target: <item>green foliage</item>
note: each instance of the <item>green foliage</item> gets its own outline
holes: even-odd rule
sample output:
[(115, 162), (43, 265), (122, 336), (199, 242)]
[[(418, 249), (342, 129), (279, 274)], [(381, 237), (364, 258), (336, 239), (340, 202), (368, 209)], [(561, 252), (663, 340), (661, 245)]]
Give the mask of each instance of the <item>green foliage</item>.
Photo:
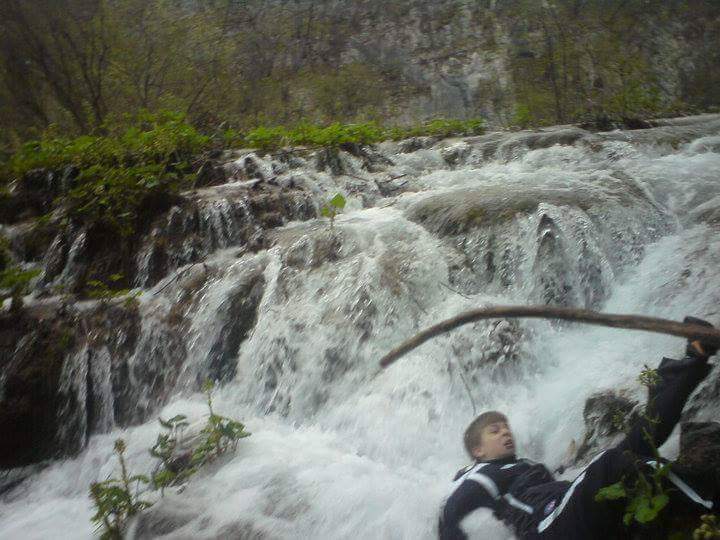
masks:
[(288, 139), (288, 131), (283, 127), (267, 127), (261, 126), (252, 130), (244, 137), (248, 145), (263, 152), (267, 152), (271, 150), (280, 148), (285, 145)]
[[(88, 280), (87, 284), (89, 288), (86, 292), (88, 297), (99, 300), (102, 302), (107, 302), (115, 298), (123, 296), (128, 296), (126, 301), (130, 306), (134, 300), (142, 294), (140, 290), (132, 293), (130, 289), (123, 288), (121, 289), (115, 289), (104, 282), (99, 280)], [(122, 280), (124, 276), (120, 273), (116, 273), (109, 276), (110, 282), (116, 283)]]
[(400, 140), (412, 137), (427, 136), (444, 137), (474, 135), (481, 135), (484, 131), (484, 122), (481, 118), (467, 119), (469, 120), (446, 119), (438, 118), (418, 125), (406, 127), (397, 127), (386, 130), (387, 138), (394, 140)]
[(334, 220), (338, 213), (340, 213), (344, 208), (346, 204), (346, 201), (343, 195), (338, 193), (324, 205), (321, 209), (321, 215), (330, 219), (330, 223), (331, 229), (334, 225)]
[(669, 471), (669, 464), (664, 464), (654, 468), (649, 478), (639, 470), (635, 483), (629, 486), (624, 480), (605, 487), (599, 490), (595, 496), (595, 501), (609, 501), (627, 499), (623, 522), (627, 527), (634, 522), (644, 525), (655, 520), (661, 511), (669, 503), (669, 496), (662, 483)]
[[(631, 484), (624, 478), (620, 481), (600, 489), (595, 496), (595, 501), (609, 501), (627, 499), (623, 521), (626, 526), (636, 523), (643, 525), (655, 521), (660, 513), (669, 501), (668, 491), (663, 484), (670, 471), (670, 463), (662, 463), (654, 439), (648, 430), (644, 429), (644, 438), (653, 450), (657, 465), (652, 467), (652, 471), (648, 475), (638, 467), (635, 481)], [(650, 389), (659, 383), (660, 377), (657, 371), (645, 365), (638, 378), (639, 382)], [(650, 416), (650, 410), (648, 406), (641, 417), (651, 424), (658, 420)]]
[(528, 128), (533, 122), (533, 117), (531, 113), (530, 109), (527, 104), (520, 103), (516, 105), (515, 110), (513, 117), (512, 124), (522, 129)]
[(109, 478), (104, 481), (92, 483), (90, 487), (90, 496), (94, 504), (96, 512), (91, 519), (98, 529), (102, 529), (101, 538), (109, 540), (121, 539), (123, 530), (129, 518), (141, 511), (149, 507), (151, 503), (140, 499), (140, 487), (149, 484), (149, 479), (143, 475), (129, 475), (124, 456), (126, 448), (123, 439), (117, 439), (114, 449), (119, 461), (121, 472), (120, 478)]
[(177, 457), (176, 452), (182, 442), (183, 431), (189, 425), (185, 415), (177, 415), (168, 420), (158, 419), (165, 432), (159, 434), (156, 442), (150, 450), (151, 455), (159, 459), (160, 463), (156, 471), (152, 476), (154, 486), (163, 492), (165, 488), (183, 482), (204, 465), (231, 450), (235, 450), (240, 439), (250, 436), (242, 423), (220, 415), (216, 414), (212, 405), (212, 393), (214, 385), (211, 381), (206, 381), (202, 389), (206, 394), (209, 413), (207, 422), (200, 434), (198, 443), (194, 444), (188, 462), (180, 466), (175, 461)]
[(447, 137), (465, 135), (475, 135), (483, 133), (485, 123), (480, 119), (461, 120), (445, 119), (436, 119), (416, 126), (386, 128), (374, 122), (347, 124), (335, 123), (325, 126), (302, 123), (291, 129), (281, 126), (272, 127), (260, 126), (250, 131), (244, 136), (235, 131), (227, 130), (223, 136), (224, 140), (246, 144), (263, 152), (267, 152), (287, 146), (297, 146), (337, 148), (350, 144), (368, 145), (387, 140), (399, 140), (411, 137), (424, 136)]
[(27, 293), (27, 288), (32, 279), (36, 277), (42, 271), (39, 269), (24, 270), (19, 266), (11, 266), (0, 272), (0, 289), (10, 289), (13, 295), (21, 295)]
[(197, 468), (211, 461), (230, 450), (236, 450), (238, 441), (251, 435), (245, 428), (244, 424), (215, 413), (212, 406), (212, 392), (215, 384), (208, 380), (203, 388), (206, 393), (209, 412), (208, 422), (202, 431), (202, 442), (194, 450), (192, 456), (192, 465)]
[(107, 136), (84, 135), (74, 138), (59, 137), (53, 130), (46, 131), (40, 139), (26, 143), (11, 157), (9, 169), (14, 178), (19, 178), (31, 170), (41, 168), (58, 171), (71, 165), (80, 170), (74, 188), (66, 195), (68, 216), (91, 225), (100, 225), (125, 237), (133, 235), (136, 230), (138, 215), (146, 195), (177, 192), (183, 185), (189, 185), (194, 176), (190, 161), (193, 156), (209, 147), (211, 140), (185, 121), (185, 117), (179, 113), (163, 112), (155, 114), (143, 112), (106, 127)]
[(647, 387), (647, 388), (651, 388), (655, 386), (659, 383), (660, 379), (659, 375), (656, 369), (649, 368), (648, 366), (644, 366), (644, 368), (638, 377), (640, 384)]
[(164, 493), (164, 489), (169, 486), (176, 484), (182, 481), (193, 473), (195, 469), (191, 468), (181, 471), (177, 471), (173, 466), (172, 461), (176, 448), (182, 441), (182, 434), (184, 429), (189, 425), (185, 415), (177, 415), (167, 420), (159, 419), (160, 424), (167, 431), (159, 434), (156, 442), (150, 450), (150, 454), (154, 457), (160, 459), (161, 463), (157, 470), (152, 476), (153, 485)]
[(701, 517), (701, 525), (693, 531), (693, 540), (715, 540), (720, 539), (720, 524), (716, 515), (707, 514), (702, 516)]

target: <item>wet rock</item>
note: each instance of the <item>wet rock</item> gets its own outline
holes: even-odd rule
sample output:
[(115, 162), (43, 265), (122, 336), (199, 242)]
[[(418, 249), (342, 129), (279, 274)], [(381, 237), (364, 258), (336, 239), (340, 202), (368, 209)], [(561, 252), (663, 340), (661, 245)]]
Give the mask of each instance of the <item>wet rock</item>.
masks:
[(411, 153), (418, 150), (430, 148), (437, 142), (437, 138), (433, 137), (421, 136), (423, 137), (414, 137), (400, 141), (398, 144), (399, 153)]
[(52, 462), (47, 461), (31, 465), (10, 469), (0, 470), (0, 496), (10, 491), (32, 476), (33, 476), (45, 468)]
[(207, 372), (199, 375), (199, 382), (207, 378), (217, 381), (227, 381), (234, 378), (237, 370), (237, 360), (239, 347), (246, 338), (254, 326), (257, 319), (257, 310), (263, 295), (265, 282), (261, 266), (255, 272), (245, 276), (228, 296), (219, 318), (223, 321), (219, 332), (210, 350), (207, 361)]
[(227, 174), (225, 169), (215, 158), (210, 157), (202, 163), (196, 172), (195, 187), (204, 187), (221, 184), (227, 182)]
[(320, 150), (316, 153), (315, 164), (316, 171), (324, 171), (329, 170), (333, 176), (338, 176), (346, 172), (346, 168), (341, 157), (341, 151), (335, 148), (327, 147)]
[(165, 497), (153, 506), (139, 514), (137, 518), (129, 525), (127, 535), (128, 540), (149, 540), (169, 535), (175, 538), (191, 538), (189, 531), (186, 536), (181, 536), (180, 529), (199, 517), (200, 513), (198, 508), (182, 496), (166, 493)]
[(625, 434), (625, 430), (639, 415), (639, 403), (627, 397), (623, 392), (609, 391), (603, 391), (591, 395), (586, 401), (583, 411), (583, 416), (585, 427), (585, 434), (583, 439), (572, 458), (572, 462), (576, 464), (581, 462), (591, 455), (600, 450), (616, 444)]
[(343, 348), (333, 347), (325, 350), (323, 356), (322, 381), (326, 383), (331, 383), (336, 381), (349, 371), (352, 364), (347, 357), (347, 349)]
[[(489, 375), (495, 380), (509, 380), (516, 376), (514, 372), (521, 358), (521, 348), (524, 336), (522, 328), (517, 320), (501, 320), (499, 321), (484, 321), (476, 323), (475, 329), (471, 335), (459, 335), (452, 343), (453, 356), (457, 358), (464, 377), (468, 374), (471, 381), (478, 382)], [(452, 364), (448, 367), (451, 371), (456, 368)]]
[(13, 468), (27, 465), (51, 458), (72, 454), (83, 445), (84, 441), (78, 439), (58, 441), (58, 411), (61, 407), (61, 397), (59, 393), (62, 372), (66, 357), (76, 347), (76, 324), (72, 317), (59, 315), (54, 307), (35, 308), (25, 308), (16, 313), (0, 312), (0, 407), (0, 432), (4, 442), (0, 446), (0, 469)]
[(470, 154), (471, 148), (467, 143), (461, 142), (441, 149), (440, 154), (446, 163), (451, 166), (457, 166), (464, 162)]
[(680, 446), (680, 451), (677, 461), (685, 467), (700, 472), (706, 472), (710, 471), (716, 475), (720, 475), (720, 422), (686, 422), (681, 425)]
[(566, 255), (559, 231), (554, 221), (545, 213), (540, 220), (537, 232), (539, 239), (535, 261), (533, 267), (533, 275), (536, 276), (535, 295), (539, 297), (541, 303), (547, 305), (556, 305), (569, 307), (575, 304), (575, 294), (570, 273), (570, 267), (566, 262)]
[(263, 181), (256, 188), (235, 184), (227, 184), (199, 190), (182, 204), (170, 208), (167, 213), (157, 216), (150, 231), (141, 241), (143, 246), (135, 256), (134, 285), (144, 287), (152, 286), (174, 269), (200, 260), (213, 251), (234, 246), (245, 248), (248, 253), (268, 248), (266, 231), (283, 225), (292, 220), (307, 220), (317, 216), (311, 192), (301, 188), (275, 186)]

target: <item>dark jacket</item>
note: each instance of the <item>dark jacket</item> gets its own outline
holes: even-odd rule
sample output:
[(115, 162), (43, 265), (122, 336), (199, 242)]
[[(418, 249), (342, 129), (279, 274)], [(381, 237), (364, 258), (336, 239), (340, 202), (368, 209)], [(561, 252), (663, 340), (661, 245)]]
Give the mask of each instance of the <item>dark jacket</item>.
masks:
[(557, 504), (570, 485), (568, 481), (555, 481), (552, 475), (544, 465), (513, 456), (506, 458), (484, 462), (480, 461), (460, 471), (455, 478), (455, 489), (446, 502), (441, 513), (439, 527), (440, 540), (466, 539), (466, 536), (460, 527), (461, 520), (471, 512), (482, 507), (490, 509), (496, 517), (515, 530), (520, 537), (532, 536), (538, 524)]

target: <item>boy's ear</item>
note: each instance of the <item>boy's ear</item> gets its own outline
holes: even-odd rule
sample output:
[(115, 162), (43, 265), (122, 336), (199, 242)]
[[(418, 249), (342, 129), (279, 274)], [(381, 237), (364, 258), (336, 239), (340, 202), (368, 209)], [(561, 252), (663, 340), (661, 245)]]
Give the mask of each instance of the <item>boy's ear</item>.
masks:
[(484, 453), (482, 449), (482, 446), (477, 446), (473, 448), (472, 453), (473, 457), (478, 458), (476, 459), (481, 459), (484, 457)]

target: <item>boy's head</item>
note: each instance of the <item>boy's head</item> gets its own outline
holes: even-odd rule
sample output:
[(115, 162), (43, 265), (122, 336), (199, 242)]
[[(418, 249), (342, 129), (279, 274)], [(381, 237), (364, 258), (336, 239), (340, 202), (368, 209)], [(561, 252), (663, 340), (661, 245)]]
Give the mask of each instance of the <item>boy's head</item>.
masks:
[(496, 411), (489, 411), (481, 414), (466, 429), (464, 437), (464, 444), (468, 453), (472, 458), (486, 461), (508, 457), (515, 454), (515, 447), (512, 433), (505, 415)]

